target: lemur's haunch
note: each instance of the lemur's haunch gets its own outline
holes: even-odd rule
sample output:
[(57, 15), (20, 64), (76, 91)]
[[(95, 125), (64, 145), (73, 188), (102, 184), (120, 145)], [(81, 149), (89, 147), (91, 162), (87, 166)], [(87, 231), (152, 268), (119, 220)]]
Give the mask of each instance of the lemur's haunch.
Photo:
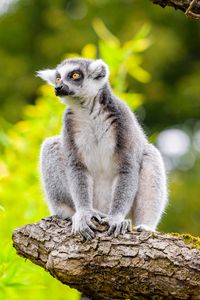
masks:
[(102, 60), (76, 59), (66, 59), (54, 69), (49, 69), (37, 72), (37, 75), (55, 87), (55, 92), (62, 102), (68, 104), (63, 121), (63, 127), (60, 135), (48, 138), (42, 144), (40, 161), (42, 178), (45, 192), (51, 212), (63, 218), (72, 217), (72, 232), (82, 234), (87, 240), (95, 237), (95, 226), (91, 220), (92, 216), (100, 222), (107, 222), (109, 226), (108, 234), (113, 234), (117, 236), (131, 230), (131, 221), (126, 218), (133, 207), (134, 214), (134, 222), (138, 230), (155, 230), (163, 212), (167, 201), (167, 191), (166, 174), (160, 153), (153, 145), (149, 144), (146, 137), (135, 116), (124, 102), (113, 95), (108, 81), (109, 71), (107, 66)]

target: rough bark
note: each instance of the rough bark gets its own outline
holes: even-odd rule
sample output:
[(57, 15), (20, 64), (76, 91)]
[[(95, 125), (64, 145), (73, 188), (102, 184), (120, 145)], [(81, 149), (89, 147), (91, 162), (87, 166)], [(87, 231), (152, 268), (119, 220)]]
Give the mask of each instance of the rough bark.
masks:
[(53, 276), (63, 283), (75, 288), (84, 293), (96, 299), (190, 299), (200, 299), (200, 247), (198, 239), (187, 236), (177, 236), (170, 234), (146, 232), (133, 232), (122, 237), (116, 238), (108, 237), (105, 231), (105, 227), (100, 227), (95, 239), (89, 242), (84, 242), (80, 236), (70, 236), (71, 225), (66, 221), (53, 217), (43, 219), (39, 222), (34, 224), (30, 224), (15, 230), (13, 234), (13, 239), (14, 245), (19, 255), (29, 259), (34, 263), (41, 266)]
[(188, 16), (194, 19), (200, 19), (200, 0), (149, 0), (152, 2), (159, 5), (164, 8), (164, 7), (169, 6), (173, 7), (182, 11)]

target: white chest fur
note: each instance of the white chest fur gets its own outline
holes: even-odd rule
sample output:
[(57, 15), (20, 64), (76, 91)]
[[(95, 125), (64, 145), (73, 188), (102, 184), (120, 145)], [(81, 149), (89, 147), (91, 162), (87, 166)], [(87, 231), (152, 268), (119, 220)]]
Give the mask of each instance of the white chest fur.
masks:
[(76, 145), (78, 149), (79, 153), (91, 176), (93, 181), (93, 206), (101, 211), (108, 212), (109, 208), (109, 203), (111, 202), (113, 181), (116, 175), (116, 167), (114, 159), (115, 137), (114, 131), (110, 124), (111, 120), (105, 120), (107, 115), (100, 113), (99, 115), (99, 110), (97, 106), (91, 117), (88, 111), (76, 112), (75, 140)]

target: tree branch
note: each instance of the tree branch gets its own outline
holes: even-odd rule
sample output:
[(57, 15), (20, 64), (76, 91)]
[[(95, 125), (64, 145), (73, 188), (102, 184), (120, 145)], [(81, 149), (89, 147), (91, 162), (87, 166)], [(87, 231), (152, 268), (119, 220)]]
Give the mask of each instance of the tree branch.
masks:
[(41, 266), (53, 276), (63, 283), (75, 288), (84, 293), (97, 299), (104, 299), (107, 297), (117, 299), (200, 299), (200, 246), (198, 238), (193, 238), (188, 235), (177, 236), (169, 234), (145, 232), (140, 233), (136, 232), (130, 233), (118, 238), (113, 238), (106, 236), (105, 227), (100, 226), (96, 238), (89, 242), (84, 242), (80, 236), (71, 236), (71, 225), (66, 221), (53, 217), (43, 219), (39, 222), (34, 224), (30, 224), (15, 230), (13, 234), (13, 239), (14, 245), (19, 255), (29, 259), (34, 263)]
[(173, 7), (182, 11), (188, 16), (194, 19), (200, 19), (200, 0), (149, 0), (155, 4), (157, 4), (164, 8), (164, 7), (169, 6)]

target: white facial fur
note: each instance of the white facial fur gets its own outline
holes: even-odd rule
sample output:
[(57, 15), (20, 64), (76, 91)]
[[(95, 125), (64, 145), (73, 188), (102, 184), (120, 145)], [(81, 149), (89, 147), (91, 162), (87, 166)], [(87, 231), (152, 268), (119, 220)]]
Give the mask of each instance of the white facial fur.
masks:
[(105, 70), (104, 82), (105, 81), (107, 81), (109, 76), (109, 69), (107, 65), (102, 59), (99, 59), (94, 61), (90, 64), (89, 69), (89, 73), (94, 77), (99, 74), (102, 70), (100, 69), (104, 68)]
[[(94, 98), (97, 94), (99, 90), (103, 87), (108, 80), (109, 74), (109, 70), (107, 65), (100, 59), (92, 61), (93, 60), (89, 61), (89, 67), (88, 64), (88, 60), (81, 60), (80, 64), (72, 62), (66, 60), (64, 64), (60, 64), (56, 69), (48, 69), (37, 72), (37, 76), (41, 77), (44, 80), (51, 85), (55, 86), (56, 72), (60, 73), (61, 81), (65, 83), (74, 94), (73, 96), (64, 96), (60, 97), (61, 102), (72, 105), (76, 103), (76, 106), (78, 101), (74, 102), (73, 98), (79, 98), (90, 101), (90, 99)], [(80, 85), (75, 84), (67, 79), (67, 74), (72, 71), (77, 69), (81, 69), (84, 75), (84, 78)]]
[(54, 69), (44, 69), (46, 70), (41, 70), (36, 72), (36, 76), (40, 77), (41, 78), (49, 84), (55, 86), (56, 72), (56, 70)]
[[(90, 64), (88, 71), (89, 76), (84, 82), (82, 90), (82, 95), (84, 96), (89, 95), (92, 97), (96, 96), (96, 95), (98, 92), (105, 84), (108, 80), (109, 74), (109, 70), (107, 65), (100, 59), (98, 59)], [(98, 74), (101, 74), (102, 70), (105, 74), (106, 75), (98, 79), (95, 79), (96, 76), (98, 76)]]
[(63, 82), (67, 83), (66, 78), (66, 74), (74, 70), (80, 69), (78, 68), (81, 67), (77, 64), (74, 64), (68, 63), (64, 65), (57, 68), (57, 70), (61, 76), (61, 80), (63, 80)]

